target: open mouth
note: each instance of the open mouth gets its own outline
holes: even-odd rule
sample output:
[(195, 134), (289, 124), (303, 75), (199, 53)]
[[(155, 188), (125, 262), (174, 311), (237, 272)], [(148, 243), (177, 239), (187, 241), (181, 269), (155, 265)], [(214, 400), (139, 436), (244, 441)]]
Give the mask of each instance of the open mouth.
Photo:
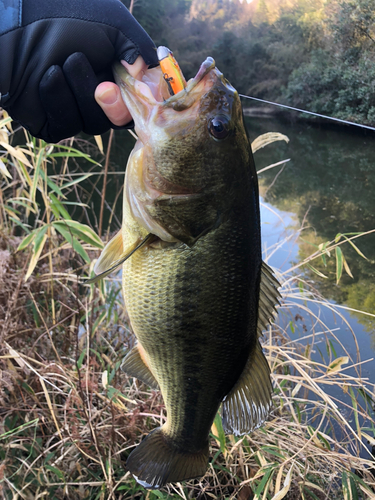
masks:
[(174, 95), (170, 95), (170, 91), (162, 70), (160, 66), (148, 70), (142, 75), (142, 79), (138, 80), (131, 76), (120, 63), (115, 63), (113, 68), (116, 82), (128, 95), (133, 93), (150, 105), (153, 106), (162, 104), (166, 106), (173, 106), (178, 102), (185, 99), (191, 92), (215, 66), (214, 58), (208, 57), (201, 65), (195, 77), (190, 79), (187, 83), (185, 87)]

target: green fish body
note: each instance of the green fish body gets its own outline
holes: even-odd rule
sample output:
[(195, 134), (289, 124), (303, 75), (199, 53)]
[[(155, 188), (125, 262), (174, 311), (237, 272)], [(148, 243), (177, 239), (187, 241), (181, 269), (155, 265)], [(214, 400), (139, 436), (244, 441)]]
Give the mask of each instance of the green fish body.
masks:
[(117, 82), (121, 88), (124, 100), (133, 115), (139, 140), (129, 159), (125, 182), (123, 230), (103, 253), (96, 270), (101, 270), (129, 251), (134, 253), (123, 263), (123, 290), (126, 306), (138, 343), (124, 360), (123, 367), (127, 373), (161, 390), (167, 413), (166, 423), (149, 434), (129, 456), (126, 466), (141, 484), (149, 488), (158, 488), (168, 483), (203, 476), (207, 468), (209, 453), (209, 432), (219, 407), (223, 402), (223, 425), (226, 432), (238, 435), (250, 432), (265, 420), (271, 404), (270, 371), (258, 340), (260, 331), (268, 322), (277, 299), (277, 283), (267, 266), (262, 264), (258, 183), (250, 146), (243, 123), (240, 100), (236, 91), (216, 68), (213, 60), (209, 57), (202, 65), (196, 77), (188, 82), (186, 89), (165, 100), (161, 94), (154, 95), (144, 83), (138, 82), (117, 67)]

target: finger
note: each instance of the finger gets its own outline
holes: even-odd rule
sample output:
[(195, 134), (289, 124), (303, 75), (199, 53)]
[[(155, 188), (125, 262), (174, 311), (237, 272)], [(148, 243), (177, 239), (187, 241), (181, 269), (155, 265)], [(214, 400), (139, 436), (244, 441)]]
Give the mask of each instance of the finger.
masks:
[(127, 63), (125, 60), (122, 60), (121, 63), (126, 69), (131, 76), (137, 79), (141, 80), (142, 77), (144, 73), (148, 68), (148, 67), (142, 57), (143, 56), (138, 56), (138, 57), (134, 63), (132, 64)]
[(121, 96), (120, 88), (115, 84), (111, 82), (104, 82), (99, 84), (95, 92), (95, 99), (110, 121), (117, 126), (122, 126), (130, 122), (132, 118)]

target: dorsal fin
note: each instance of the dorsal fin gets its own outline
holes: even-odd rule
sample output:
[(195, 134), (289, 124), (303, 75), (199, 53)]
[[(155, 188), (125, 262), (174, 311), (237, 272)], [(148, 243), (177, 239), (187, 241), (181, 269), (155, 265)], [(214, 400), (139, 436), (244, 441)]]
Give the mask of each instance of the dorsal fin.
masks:
[(258, 337), (262, 337), (262, 332), (270, 323), (274, 317), (276, 310), (276, 305), (279, 305), (279, 299), (281, 296), (278, 290), (280, 286), (279, 282), (275, 277), (271, 268), (264, 262), (262, 262), (259, 300), (258, 315)]
[(122, 231), (120, 230), (107, 244), (103, 250), (94, 268), (94, 272), (99, 274), (95, 277), (85, 281), (86, 284), (92, 284), (105, 277), (115, 270), (137, 251), (147, 243), (151, 243), (155, 237), (154, 235), (150, 233), (143, 239), (139, 238), (135, 243), (124, 250), (123, 249)]

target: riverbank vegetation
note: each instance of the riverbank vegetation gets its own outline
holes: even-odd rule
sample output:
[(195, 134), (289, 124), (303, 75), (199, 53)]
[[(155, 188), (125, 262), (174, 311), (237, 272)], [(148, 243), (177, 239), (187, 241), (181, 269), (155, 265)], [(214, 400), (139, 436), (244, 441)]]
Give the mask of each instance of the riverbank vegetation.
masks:
[[(121, 362), (134, 340), (122, 302), (120, 278), (105, 279), (100, 285), (85, 285), (83, 279), (91, 275), (93, 263), (108, 235), (107, 228), (117, 229), (114, 209), (122, 190), (116, 189), (106, 210), (101, 240), (97, 235), (100, 224), (90, 204), (106, 164), (110, 177), (109, 145), (96, 145), (80, 139), (64, 141), (56, 146), (48, 145), (25, 134), (21, 146), (15, 146), (11, 120), (5, 116), (0, 122), (0, 414), (0, 492), (5, 499), (39, 499), (48, 495), (51, 500), (76, 499), (232, 499), (306, 500), (372, 498), (375, 486), (371, 449), (375, 444), (375, 430), (372, 407), (375, 387), (361, 374), (366, 355), (362, 360), (358, 349), (352, 357), (336, 332), (326, 327), (324, 314), (341, 315), (331, 304), (325, 301), (302, 271), (279, 275), (283, 296), (277, 323), (267, 330), (262, 344), (271, 367), (274, 391), (272, 412), (264, 426), (250, 435), (239, 438), (224, 436), (219, 416), (214, 422), (211, 439), (211, 461), (206, 475), (202, 479), (166, 487), (159, 491), (145, 492), (125, 469), (126, 457), (144, 435), (164, 421), (165, 411), (160, 394), (126, 376), (121, 369)], [(122, 187), (123, 173), (113, 174)], [(318, 251), (312, 264), (323, 256)], [(331, 251), (335, 251), (338, 242), (333, 241)], [(85, 171), (77, 160), (86, 162)], [(317, 314), (311, 304), (319, 306)]]
[[(137, 0), (134, 5), (134, 15), (152, 36), (157, 45), (166, 45), (173, 50), (187, 78), (193, 77), (201, 62), (209, 55), (213, 56), (219, 68), (240, 93), (364, 124), (375, 125), (375, 13), (373, 0), (254, 0), (250, 3), (230, 0)], [(125, 5), (129, 5), (130, 0), (124, 0)], [(244, 104), (250, 106), (252, 101)]]

